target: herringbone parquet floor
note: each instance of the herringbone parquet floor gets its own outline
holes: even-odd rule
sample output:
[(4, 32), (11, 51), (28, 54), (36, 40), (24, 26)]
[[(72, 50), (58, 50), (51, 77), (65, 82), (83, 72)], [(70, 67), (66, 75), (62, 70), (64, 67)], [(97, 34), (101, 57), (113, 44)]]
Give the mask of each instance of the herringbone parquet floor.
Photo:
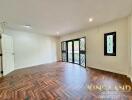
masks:
[(37, 66), (23, 69), (17, 70), (0, 79), (0, 100), (132, 100), (132, 91), (126, 91), (128, 90), (123, 91), (116, 87), (116, 90), (108, 90), (110, 91), (103, 89), (104, 90), (100, 90), (93, 88), (89, 88), (87, 87), (92, 85), (94, 86), (99, 85), (108, 86), (115, 87), (113, 86), (131, 85), (131, 83), (129, 79), (125, 76), (108, 72), (98, 70), (89, 68), (86, 71), (86, 69), (75, 64), (60, 62), (56, 62), (58, 63), (55, 63), (44, 65)]

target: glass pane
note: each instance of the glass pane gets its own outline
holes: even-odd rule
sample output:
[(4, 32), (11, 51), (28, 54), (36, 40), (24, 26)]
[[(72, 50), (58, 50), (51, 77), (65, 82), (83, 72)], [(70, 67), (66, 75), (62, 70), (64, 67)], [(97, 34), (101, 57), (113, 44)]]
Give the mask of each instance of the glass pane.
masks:
[(72, 42), (68, 42), (68, 62), (72, 62)]
[(107, 53), (113, 53), (113, 35), (108, 35), (107, 38)]
[(66, 42), (62, 42), (62, 50), (66, 51)]
[(66, 62), (67, 60), (66, 53), (62, 53), (62, 60)]
[(80, 64), (85, 67), (85, 54), (80, 54)]
[(74, 63), (80, 64), (79, 63), (79, 41), (74, 41)]
[(85, 50), (85, 38), (81, 38), (80, 41), (80, 50)]

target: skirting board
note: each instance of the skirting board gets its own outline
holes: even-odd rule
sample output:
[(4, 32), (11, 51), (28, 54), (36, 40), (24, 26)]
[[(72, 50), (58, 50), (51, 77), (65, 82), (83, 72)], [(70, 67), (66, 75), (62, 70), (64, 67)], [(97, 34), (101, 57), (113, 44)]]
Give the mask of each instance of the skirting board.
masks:
[(132, 77), (128, 76), (126, 77), (130, 78), (131, 84), (132, 82)]
[(106, 69), (102, 68), (90, 67), (87, 66), (86, 68), (91, 68), (99, 70), (105, 71), (113, 73), (119, 74), (127, 76), (130, 80), (132, 83), (132, 77), (126, 73), (122, 73), (121, 71), (117, 71)]
[(95, 67), (91, 66), (87, 66), (87, 68), (92, 68), (104, 71), (115, 73), (128, 76), (128, 74), (127, 73), (120, 70), (114, 69), (112, 69), (101, 67), (98, 66), (98, 67), (93, 66)]
[(132, 83), (132, 77), (129, 75), (127, 75), (128, 79), (129, 77)]

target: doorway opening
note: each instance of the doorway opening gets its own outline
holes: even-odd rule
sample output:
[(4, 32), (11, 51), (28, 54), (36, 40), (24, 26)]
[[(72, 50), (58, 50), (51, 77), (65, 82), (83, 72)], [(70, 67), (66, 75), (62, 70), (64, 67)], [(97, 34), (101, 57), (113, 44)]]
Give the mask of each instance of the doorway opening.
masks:
[(75, 39), (61, 42), (61, 46), (62, 56), (62, 61), (65, 62), (73, 63), (78, 64), (84, 67), (86, 67), (86, 38), (84, 37), (76, 39)]

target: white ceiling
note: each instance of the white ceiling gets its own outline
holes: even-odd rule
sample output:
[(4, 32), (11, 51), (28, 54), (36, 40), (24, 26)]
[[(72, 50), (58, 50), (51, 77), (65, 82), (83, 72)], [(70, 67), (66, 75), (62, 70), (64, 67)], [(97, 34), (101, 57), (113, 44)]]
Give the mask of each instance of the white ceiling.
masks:
[[(132, 0), (0, 0), (0, 18), (8, 23), (7, 27), (13, 29), (26, 31), (30, 31), (36, 33), (46, 34), (51, 35), (57, 35), (56, 31), (57, 32), (61, 32), (59, 33), (62, 34), (74, 32), (99, 25), (113, 20), (115, 19), (124, 17), (129, 15), (132, 9)], [(24, 28), (23, 25), (31, 25), (33, 29), (29, 30)], [(94, 21), (91, 23), (87, 22), (90, 17), (94, 17)]]

